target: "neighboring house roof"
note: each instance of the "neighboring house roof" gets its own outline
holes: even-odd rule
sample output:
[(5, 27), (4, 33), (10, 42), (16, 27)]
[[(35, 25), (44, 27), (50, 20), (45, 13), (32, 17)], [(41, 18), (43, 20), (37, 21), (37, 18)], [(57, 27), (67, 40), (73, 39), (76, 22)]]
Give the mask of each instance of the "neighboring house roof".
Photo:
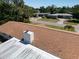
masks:
[(61, 59), (59, 58), (44, 51), (40, 49), (29, 44), (25, 45), (18, 40), (20, 39), (14, 38), (11, 39), (5, 42), (0, 45), (0, 59)]
[(47, 13), (36, 13), (34, 14), (43, 15), (54, 16), (68, 16), (72, 17), (73, 15), (72, 14), (62, 13), (57, 13), (53, 14)]
[(58, 30), (54, 30), (42, 27), (30, 25), (25, 23), (17, 22), (9, 22), (1, 26), (0, 27), (0, 31), (6, 33), (10, 35), (18, 38), (21, 39), (23, 34), (23, 31), (28, 30), (33, 31), (35, 34), (35, 39), (33, 43), (33, 45), (39, 48), (52, 54), (54, 54), (58, 56), (63, 59), (79, 59), (79, 35), (67, 32), (60, 31)]
[(74, 15), (71, 14), (61, 13), (58, 13), (54, 14), (48, 14), (48, 16), (70, 16), (70, 17)]
[(39, 14), (44, 15), (49, 14), (51, 13), (33, 13), (35, 14)]

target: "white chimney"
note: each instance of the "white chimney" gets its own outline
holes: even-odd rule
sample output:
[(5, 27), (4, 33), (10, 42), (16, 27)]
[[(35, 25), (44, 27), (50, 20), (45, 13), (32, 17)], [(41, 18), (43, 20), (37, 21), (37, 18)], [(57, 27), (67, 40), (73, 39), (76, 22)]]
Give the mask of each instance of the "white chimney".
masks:
[(28, 31), (24, 31), (23, 34), (24, 43), (26, 44), (27, 43), (32, 43), (34, 39), (34, 32)]

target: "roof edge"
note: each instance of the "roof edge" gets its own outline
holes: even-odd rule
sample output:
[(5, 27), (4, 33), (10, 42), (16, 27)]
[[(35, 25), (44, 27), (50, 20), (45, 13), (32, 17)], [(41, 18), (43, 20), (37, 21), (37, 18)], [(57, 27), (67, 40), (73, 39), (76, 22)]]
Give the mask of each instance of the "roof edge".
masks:
[[(24, 23), (25, 24), (37, 27), (45, 28), (49, 30), (52, 30), (65, 33), (71, 34), (79, 36), (79, 34), (75, 32), (73, 32), (62, 30), (53, 28), (45, 27), (47, 26), (43, 26), (36, 24), (38, 25), (29, 23)], [(8, 23), (12, 23), (10, 22), (19, 23), (23, 23), (23, 22), (10, 21), (6, 22)], [(7, 23), (3, 24), (4, 25)]]
[(61, 32), (67, 33), (79, 36), (79, 34), (74, 32), (63, 30), (52, 28), (51, 28), (44, 26), (32, 24), (26, 23), (29, 25), (39, 27), (46, 28), (47, 29), (56, 31)]

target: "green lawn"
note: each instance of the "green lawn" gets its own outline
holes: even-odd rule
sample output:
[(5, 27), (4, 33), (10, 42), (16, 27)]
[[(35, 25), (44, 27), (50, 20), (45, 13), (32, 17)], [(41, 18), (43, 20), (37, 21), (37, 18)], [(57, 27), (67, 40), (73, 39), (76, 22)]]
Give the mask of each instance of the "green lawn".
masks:
[(75, 25), (79, 24), (79, 23), (68, 22), (65, 24), (70, 25)]
[(55, 19), (54, 19), (42, 18), (43, 19), (38, 19), (38, 21), (41, 20), (42, 21), (53, 22), (57, 22), (59, 20)]

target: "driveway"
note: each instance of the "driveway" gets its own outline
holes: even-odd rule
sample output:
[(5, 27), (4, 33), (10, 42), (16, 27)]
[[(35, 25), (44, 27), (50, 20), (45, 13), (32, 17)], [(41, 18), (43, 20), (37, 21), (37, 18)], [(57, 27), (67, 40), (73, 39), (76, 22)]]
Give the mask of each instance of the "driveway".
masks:
[(76, 32), (79, 32), (79, 24), (77, 25), (74, 26)]
[(64, 22), (64, 21), (68, 20), (66, 19), (58, 18), (59, 22), (58, 20), (57, 24), (62, 24), (63, 26)]
[(59, 19), (59, 21), (55, 23), (56, 22), (50, 22), (38, 20), (38, 18), (30, 18), (30, 20), (32, 23), (36, 23), (46, 25), (50, 25), (63, 27), (67, 24), (64, 24), (64, 20), (63, 22), (64, 19)]

